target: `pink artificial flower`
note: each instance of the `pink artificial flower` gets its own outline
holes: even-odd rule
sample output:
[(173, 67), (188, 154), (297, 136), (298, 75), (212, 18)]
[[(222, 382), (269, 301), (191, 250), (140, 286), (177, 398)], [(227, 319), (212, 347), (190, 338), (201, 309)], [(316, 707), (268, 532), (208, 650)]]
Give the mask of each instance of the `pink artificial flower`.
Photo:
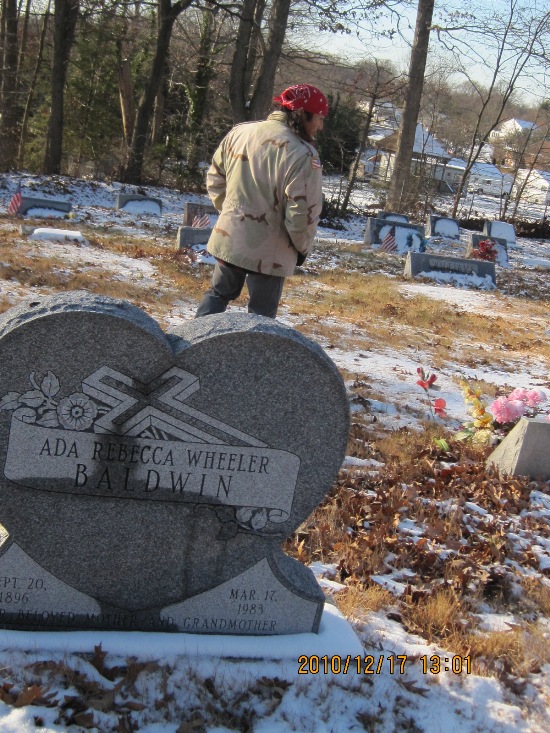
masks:
[(515, 388), (508, 396), (507, 400), (520, 400), (523, 402), (527, 401), (528, 390), (524, 388)]
[(492, 413), (496, 421), (502, 424), (508, 423), (514, 421), (524, 413), (525, 409), (524, 403), (520, 400), (511, 400), (508, 398), (503, 396), (494, 401), (489, 407), (490, 412)]
[(545, 392), (541, 389), (534, 388), (527, 392), (526, 402), (529, 407), (536, 407), (540, 402), (544, 402), (546, 400), (546, 396)]

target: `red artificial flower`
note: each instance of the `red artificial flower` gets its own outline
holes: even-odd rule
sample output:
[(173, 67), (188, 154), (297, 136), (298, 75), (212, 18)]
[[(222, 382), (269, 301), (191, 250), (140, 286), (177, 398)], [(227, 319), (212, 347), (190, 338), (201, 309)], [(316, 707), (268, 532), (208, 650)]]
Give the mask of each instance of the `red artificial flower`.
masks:
[(446, 417), (445, 409), (446, 405), (446, 401), (442, 398), (439, 398), (434, 400), (433, 404), (434, 410), (436, 414), (442, 417)]

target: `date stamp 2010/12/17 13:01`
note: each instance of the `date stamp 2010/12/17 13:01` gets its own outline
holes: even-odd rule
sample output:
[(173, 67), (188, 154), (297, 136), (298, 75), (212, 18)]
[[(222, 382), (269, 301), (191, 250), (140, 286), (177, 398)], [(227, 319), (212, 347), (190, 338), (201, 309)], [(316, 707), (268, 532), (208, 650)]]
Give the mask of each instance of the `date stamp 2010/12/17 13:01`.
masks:
[(436, 655), (424, 655), (420, 656), (398, 655), (333, 656), (301, 655), (298, 659), (298, 674), (361, 674), (366, 675), (387, 673), (392, 674), (403, 674), (406, 667), (413, 663), (420, 663), (422, 673), (435, 675), (444, 672), (451, 672), (455, 674), (472, 674), (471, 657), (455, 655), (447, 657)]

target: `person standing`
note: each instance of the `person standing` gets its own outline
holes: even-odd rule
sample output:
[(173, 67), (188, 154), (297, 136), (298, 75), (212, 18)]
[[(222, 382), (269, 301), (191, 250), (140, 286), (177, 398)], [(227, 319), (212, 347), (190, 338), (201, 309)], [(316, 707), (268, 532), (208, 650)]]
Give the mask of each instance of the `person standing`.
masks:
[(230, 302), (239, 296), (246, 281), (249, 294), (248, 312), (275, 318), (282, 293), (285, 277), (293, 274), (296, 264), (302, 264), (311, 250), (322, 207), (322, 167), (313, 140), (328, 113), (328, 101), (320, 90), (310, 84), (299, 84), (287, 88), (273, 100), (276, 108), (264, 121), (243, 123), (234, 127), (222, 141), (215, 153), (207, 175), (207, 192), (220, 214), (206, 248), (216, 259), (211, 285), (200, 304), (195, 317), (224, 312)]

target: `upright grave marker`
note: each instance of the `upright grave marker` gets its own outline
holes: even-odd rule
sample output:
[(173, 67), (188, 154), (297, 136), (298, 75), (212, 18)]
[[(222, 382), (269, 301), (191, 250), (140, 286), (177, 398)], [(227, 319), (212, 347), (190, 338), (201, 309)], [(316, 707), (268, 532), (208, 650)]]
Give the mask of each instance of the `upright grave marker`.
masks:
[(178, 228), (177, 239), (178, 248), (192, 247), (194, 245), (207, 243), (212, 232), (211, 217), (217, 217), (219, 213), (213, 205), (186, 202), (184, 206), (183, 220), (184, 225)]
[(125, 209), (127, 205), (135, 202), (145, 204), (154, 204), (158, 209), (158, 213), (161, 214), (163, 205), (162, 199), (144, 194), (132, 193), (119, 193), (117, 194), (116, 207), (118, 209)]
[(246, 314), (223, 314), (190, 321), (168, 336), (144, 312), (126, 302), (82, 293), (71, 293), (24, 303), (0, 317), (0, 492), (0, 583), (0, 626), (6, 628), (159, 630), (207, 633), (268, 635), (318, 631), (324, 597), (310, 570), (283, 553), (280, 545), (318, 505), (335, 478), (345, 452), (348, 427), (348, 405), (344, 385), (335, 365), (315, 343), (274, 321)]
[(458, 220), (448, 217), (431, 214), (429, 218), (427, 230), (427, 236), (439, 236), (458, 241), (460, 240), (460, 229)]
[(418, 253), (412, 252), (407, 255), (404, 272), (404, 278), (412, 278), (418, 275), (428, 275), (432, 272), (448, 273), (463, 276), (474, 276), (480, 278), (484, 278), (489, 277), (492, 283), (496, 285), (495, 266), (494, 262), (437, 255), (426, 253)]
[(528, 418), (522, 417), (517, 424), (488, 457), (487, 462), (487, 467), (496, 466), (503, 474), (528, 476), (539, 481), (550, 481), (550, 422), (541, 418)]

